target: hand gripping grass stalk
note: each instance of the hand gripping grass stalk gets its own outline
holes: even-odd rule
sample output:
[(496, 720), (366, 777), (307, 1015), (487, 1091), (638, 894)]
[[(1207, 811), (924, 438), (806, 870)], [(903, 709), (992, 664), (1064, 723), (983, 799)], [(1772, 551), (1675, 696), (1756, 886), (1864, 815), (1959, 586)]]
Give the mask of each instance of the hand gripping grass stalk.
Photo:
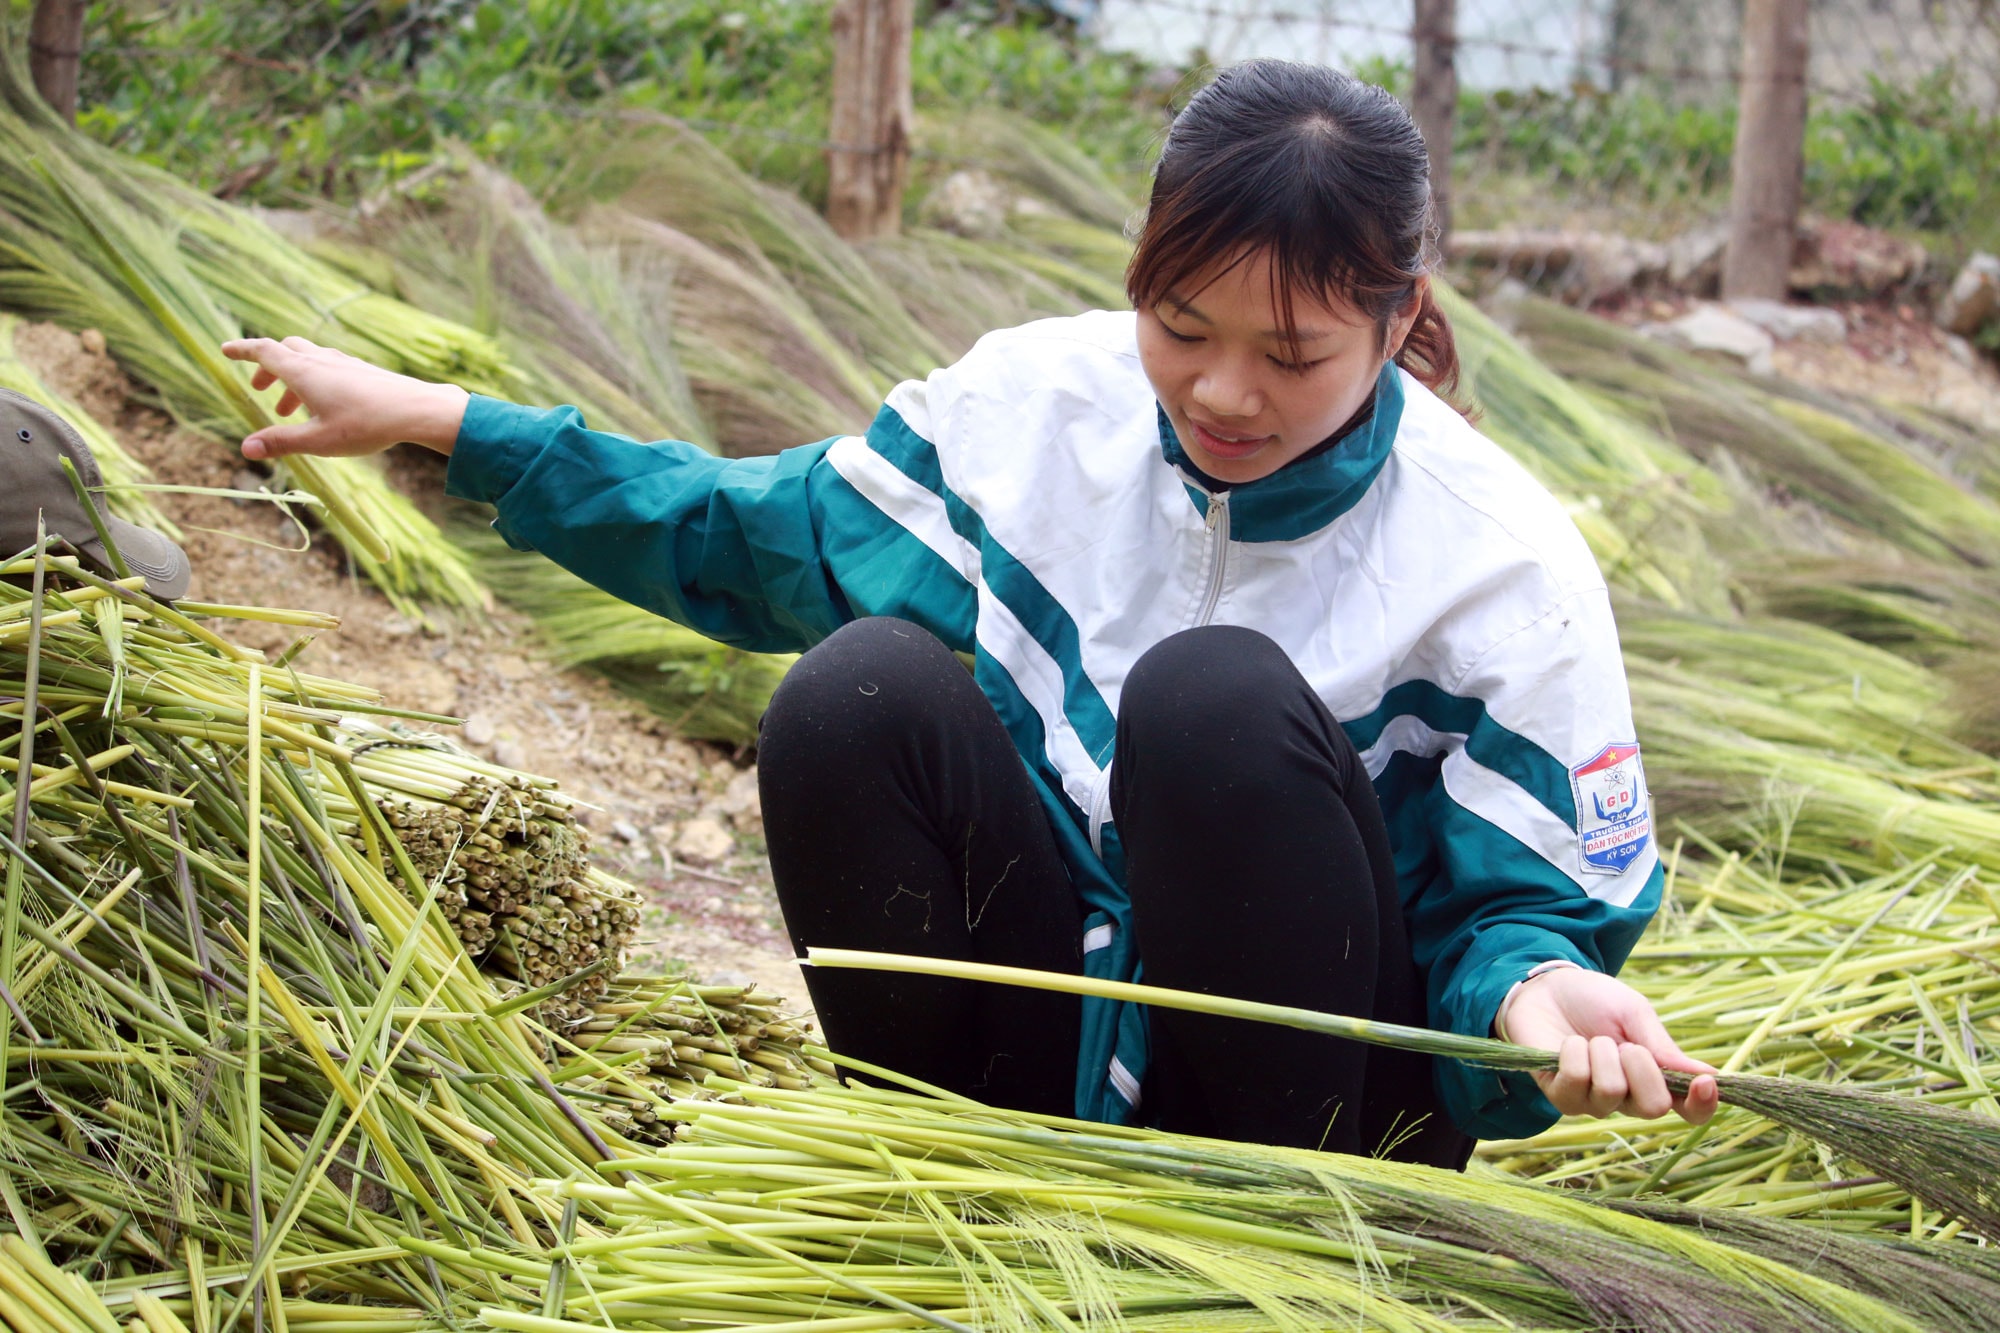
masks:
[[(1719, 1067), (1781, 1079), (1846, 1083), (2000, 1120), (2000, 1064), (1992, 1035), (2000, 1021), (2000, 901), (1973, 868), (1948, 871), (1939, 852), (1912, 866), (1853, 880), (1836, 873), (1801, 881), (1798, 866), (1868, 862), (1799, 819), (1779, 822), (1768, 843), (1739, 855), (1692, 833), (1684, 852), (1668, 854), (1669, 890), (1659, 918), (1624, 967), (1623, 977), (1648, 997), (1687, 1054)], [(1931, 1210), (1845, 1150), (1824, 1148), (1744, 1110), (1725, 1108), (1702, 1135), (1672, 1120), (1572, 1119), (1527, 1140), (1483, 1144), (1480, 1154), (1508, 1172), (1614, 1197), (1649, 1191), (1673, 1200), (1768, 1217), (1813, 1216), (1845, 1228), (1905, 1230), (1913, 1239), (1948, 1243), (1965, 1224)]]
[[(1829, 1084), (1724, 1074), (1716, 1079), (1724, 1102), (1748, 1109), (1866, 1162), (1910, 1192), (1960, 1216), (1986, 1235), (2000, 1235), (2000, 1121), (1918, 1101)], [(1505, 1070), (1545, 1073), (1557, 1069), (1557, 1055), (1504, 1042), (1213, 995), (990, 964), (843, 949), (809, 948), (806, 961), (810, 966), (903, 972), (1094, 996), (1278, 1025)], [(1664, 1070), (1669, 1089), (1684, 1095), (1692, 1076)]]

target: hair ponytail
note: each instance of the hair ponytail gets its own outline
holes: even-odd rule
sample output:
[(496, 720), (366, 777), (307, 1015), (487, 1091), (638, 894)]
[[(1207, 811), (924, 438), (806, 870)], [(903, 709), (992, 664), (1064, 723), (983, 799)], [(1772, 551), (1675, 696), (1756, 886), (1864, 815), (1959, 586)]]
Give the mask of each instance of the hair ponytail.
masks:
[(1438, 304), (1430, 284), (1425, 282), (1420, 288), (1420, 303), (1415, 319), (1394, 358), (1395, 363), (1440, 397), (1461, 411), (1466, 411), (1456, 400), (1460, 371), (1454, 333), (1447, 318)]

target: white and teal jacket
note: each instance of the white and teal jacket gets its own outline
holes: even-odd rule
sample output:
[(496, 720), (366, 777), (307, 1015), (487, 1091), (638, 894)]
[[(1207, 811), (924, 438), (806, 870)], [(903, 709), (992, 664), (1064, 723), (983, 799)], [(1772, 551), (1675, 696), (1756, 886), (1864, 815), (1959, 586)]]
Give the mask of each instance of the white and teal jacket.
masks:
[[(734, 645), (761, 651), (803, 651), (854, 617), (892, 615), (915, 621), (976, 661), (975, 673), (1034, 778), (1078, 890), (1087, 903), (1085, 969), (1094, 976), (1137, 979), (1118, 831), (1108, 817), (1108, 780), (1121, 687), (1137, 657), (1169, 634), (1211, 622), (1254, 627), (1279, 643), (1353, 738), (1381, 799), (1433, 1026), (1485, 1036), (1509, 987), (1551, 959), (1615, 972), (1660, 900), (1661, 879), (1612, 611), (1598, 567), (1558, 502), (1444, 402), (1394, 366), (1382, 372), (1371, 418), (1333, 449), (1213, 496), (1199, 484), (1140, 369), (1131, 313), (1093, 313), (990, 334), (956, 364), (896, 388), (867, 433), (732, 461), (680, 442), (644, 443), (589, 430), (574, 409), (537, 410), (474, 398), (449, 467), (451, 492), (498, 506), (497, 527), (515, 547), (539, 550), (611, 593)], [(1117, 1123), (1136, 1119), (1147, 1044), (1143, 1009), (1088, 1000), (1077, 1099), (1080, 1116)], [(1531, 1134), (1556, 1115), (1529, 1079), (1440, 1061), (1440, 1094), (1454, 1121), (1482, 1138)]]

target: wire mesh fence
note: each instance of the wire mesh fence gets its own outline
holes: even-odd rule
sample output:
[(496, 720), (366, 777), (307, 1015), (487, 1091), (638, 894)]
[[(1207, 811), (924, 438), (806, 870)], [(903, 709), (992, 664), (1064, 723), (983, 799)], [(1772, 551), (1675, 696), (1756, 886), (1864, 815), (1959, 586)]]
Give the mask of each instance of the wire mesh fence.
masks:
[[(1476, 248), (1491, 231), (1608, 232), (1646, 242), (1669, 242), (1711, 261), (1720, 236), (1710, 236), (1727, 213), (1742, 63), (1744, 0), (1459, 0), (1449, 58), (1457, 78), (1452, 155), (1453, 223)], [(1993, 0), (1815, 0), (1810, 11), (1804, 202), (1809, 215), (1923, 235), (1935, 251), (1991, 248), (2000, 231), (2000, 6)], [(1423, 56), (1419, 5), (1386, 5), (1358, 0), (1103, 0), (1084, 25), (1101, 43), (1163, 62), (1220, 65), (1255, 56), (1286, 56), (1342, 66), (1414, 98)]]
[[(1020, 134), (979, 119), (995, 107), (1018, 116), (1135, 198), (1171, 111), (1216, 65), (1276, 54), (1345, 67), (1418, 103), (1441, 62), (1456, 76), (1449, 107), (1452, 219), (1461, 257), (1569, 272), (1583, 297), (1642, 268), (1669, 270), (1676, 281), (1717, 270), (1731, 188), (1747, 0), (946, 0), (921, 9), (913, 56), (919, 172), (912, 217), (925, 190), (959, 167), (979, 168), (1017, 148)], [(157, 12), (180, 15), (170, 33), (151, 8), (107, 5), (86, 60), (86, 120), (98, 135), (149, 154), (220, 192), (282, 202), (301, 195), (366, 194), (421, 166), (425, 153), (447, 138), (499, 160), (542, 191), (558, 191), (580, 165), (573, 124), (595, 121), (626, 130), (666, 115), (697, 128), (755, 174), (819, 199), (830, 143), (828, 5), (821, 0), (700, 0), (608, 8), (588, 26), (565, 22), (563, 5), (416, 0), (391, 10), (360, 0), (288, 7), (237, 0), (211, 7), (168, 1)], [(1922, 238), (1937, 269), (1976, 249), (2000, 250), (2000, 0), (1814, 0), (1811, 6), (1803, 194), (1808, 217)], [(1444, 36), (1418, 20), (1427, 9), (1456, 11)], [(218, 110), (232, 98), (268, 108), (259, 118)], [(1891, 258), (1909, 281), (1921, 266)], [(198, 108), (163, 118), (161, 106)]]

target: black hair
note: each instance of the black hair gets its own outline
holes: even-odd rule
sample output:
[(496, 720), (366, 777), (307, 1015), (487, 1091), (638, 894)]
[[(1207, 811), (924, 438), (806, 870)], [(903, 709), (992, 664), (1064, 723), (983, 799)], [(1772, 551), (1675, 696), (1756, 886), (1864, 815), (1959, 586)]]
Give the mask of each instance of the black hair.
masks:
[[(1323, 300), (1343, 299), (1374, 320), (1385, 341), (1390, 321), (1406, 311), (1436, 260), (1436, 226), (1425, 143), (1407, 111), (1388, 92), (1328, 67), (1262, 58), (1231, 67), (1193, 96), (1171, 125), (1154, 177), (1150, 202), (1127, 277), (1127, 293), (1137, 309), (1148, 309), (1189, 284), (1205, 285), (1256, 252), (1269, 251), (1282, 332), (1294, 339), (1293, 294), (1305, 291)], [(1457, 353), (1449, 324), (1424, 283), (1417, 318), (1394, 359), (1428, 387), (1449, 397), (1458, 379)]]

